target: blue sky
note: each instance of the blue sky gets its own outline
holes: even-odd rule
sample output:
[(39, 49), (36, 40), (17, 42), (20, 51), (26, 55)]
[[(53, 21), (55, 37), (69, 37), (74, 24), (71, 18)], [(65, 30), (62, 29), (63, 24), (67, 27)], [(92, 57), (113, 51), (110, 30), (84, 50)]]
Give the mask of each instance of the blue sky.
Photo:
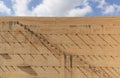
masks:
[(50, 17), (75, 17), (92, 16), (119, 16), (120, 14), (120, 0), (0, 0), (0, 16), (33, 16)]

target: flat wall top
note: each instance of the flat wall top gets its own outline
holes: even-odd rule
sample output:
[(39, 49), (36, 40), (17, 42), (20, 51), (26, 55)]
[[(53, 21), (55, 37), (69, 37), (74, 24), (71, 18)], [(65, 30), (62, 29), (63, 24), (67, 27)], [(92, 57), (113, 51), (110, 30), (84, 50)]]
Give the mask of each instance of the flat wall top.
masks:
[(0, 17), (0, 21), (3, 20), (7, 20), (5, 21), (10, 20), (15, 20), (27, 22), (31, 23), (35, 23), (36, 25), (36, 23), (43, 24), (91, 24), (95, 23), (93, 24), (104, 23), (110, 23), (110, 24), (114, 22), (115, 23), (119, 23), (120, 21), (120, 17)]

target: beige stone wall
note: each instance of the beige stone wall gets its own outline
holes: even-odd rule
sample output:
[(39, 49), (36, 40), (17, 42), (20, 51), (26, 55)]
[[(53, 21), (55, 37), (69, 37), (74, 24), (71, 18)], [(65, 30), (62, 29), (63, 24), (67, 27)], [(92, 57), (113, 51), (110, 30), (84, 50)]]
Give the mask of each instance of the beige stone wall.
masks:
[(120, 62), (119, 64), (120, 58), (120, 17), (97, 17), (75, 18), (48, 18), (18, 17), (0, 17), (0, 77), (3, 78), (119, 78), (120, 76)]

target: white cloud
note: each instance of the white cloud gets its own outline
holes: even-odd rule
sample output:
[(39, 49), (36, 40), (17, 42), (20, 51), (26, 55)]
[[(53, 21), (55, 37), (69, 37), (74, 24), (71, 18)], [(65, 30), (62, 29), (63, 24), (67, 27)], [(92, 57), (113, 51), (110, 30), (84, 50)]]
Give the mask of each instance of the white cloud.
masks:
[(106, 8), (103, 13), (105, 14), (114, 13), (115, 11), (115, 7), (111, 5), (110, 6), (106, 6)]
[(13, 7), (12, 5), (14, 13), (14, 15), (19, 16), (25, 16), (30, 15), (30, 12), (28, 8), (28, 5), (31, 0), (12, 0)]
[(115, 5), (112, 5), (106, 6), (106, 8), (103, 13), (104, 14), (112, 14), (116, 15), (120, 13), (120, 6), (113, 4)]
[(105, 8), (103, 7), (107, 5), (107, 4), (105, 0), (92, 0), (99, 3), (100, 4), (96, 7), (99, 8)]
[(84, 7), (83, 9), (77, 8), (78, 9), (73, 9), (69, 12), (68, 16), (83, 16), (87, 15), (87, 14), (92, 12), (92, 8), (89, 6)]
[[(92, 9), (89, 5), (88, 0), (43, 0), (43, 2), (38, 5), (37, 6), (32, 8), (32, 10), (29, 10), (28, 8), (28, 4), (29, 4), (31, 0), (12, 0), (13, 5), (13, 9), (15, 13), (15, 15), (22, 16), (84, 16), (92, 12)], [(82, 8), (81, 8), (77, 6), (82, 6)]]
[[(88, 13), (92, 12), (88, 10), (90, 10), (92, 9), (87, 7), (91, 7), (87, 4), (87, 6), (86, 3), (88, 3), (87, 0), (44, 0), (42, 4), (40, 4), (36, 7), (33, 9), (33, 14), (37, 15), (38, 16), (77, 16), (81, 15), (79, 16), (86, 15)], [(84, 6), (86, 7), (80, 8), (74, 8), (78, 6)]]
[(5, 5), (3, 1), (0, 1), (0, 15), (2, 13), (10, 15), (11, 13), (11, 9), (10, 9)]
[(118, 15), (120, 12), (120, 5), (114, 4), (110, 4), (105, 1), (107, 0), (94, 0), (100, 4), (96, 7), (102, 10), (102, 14), (105, 15)]

